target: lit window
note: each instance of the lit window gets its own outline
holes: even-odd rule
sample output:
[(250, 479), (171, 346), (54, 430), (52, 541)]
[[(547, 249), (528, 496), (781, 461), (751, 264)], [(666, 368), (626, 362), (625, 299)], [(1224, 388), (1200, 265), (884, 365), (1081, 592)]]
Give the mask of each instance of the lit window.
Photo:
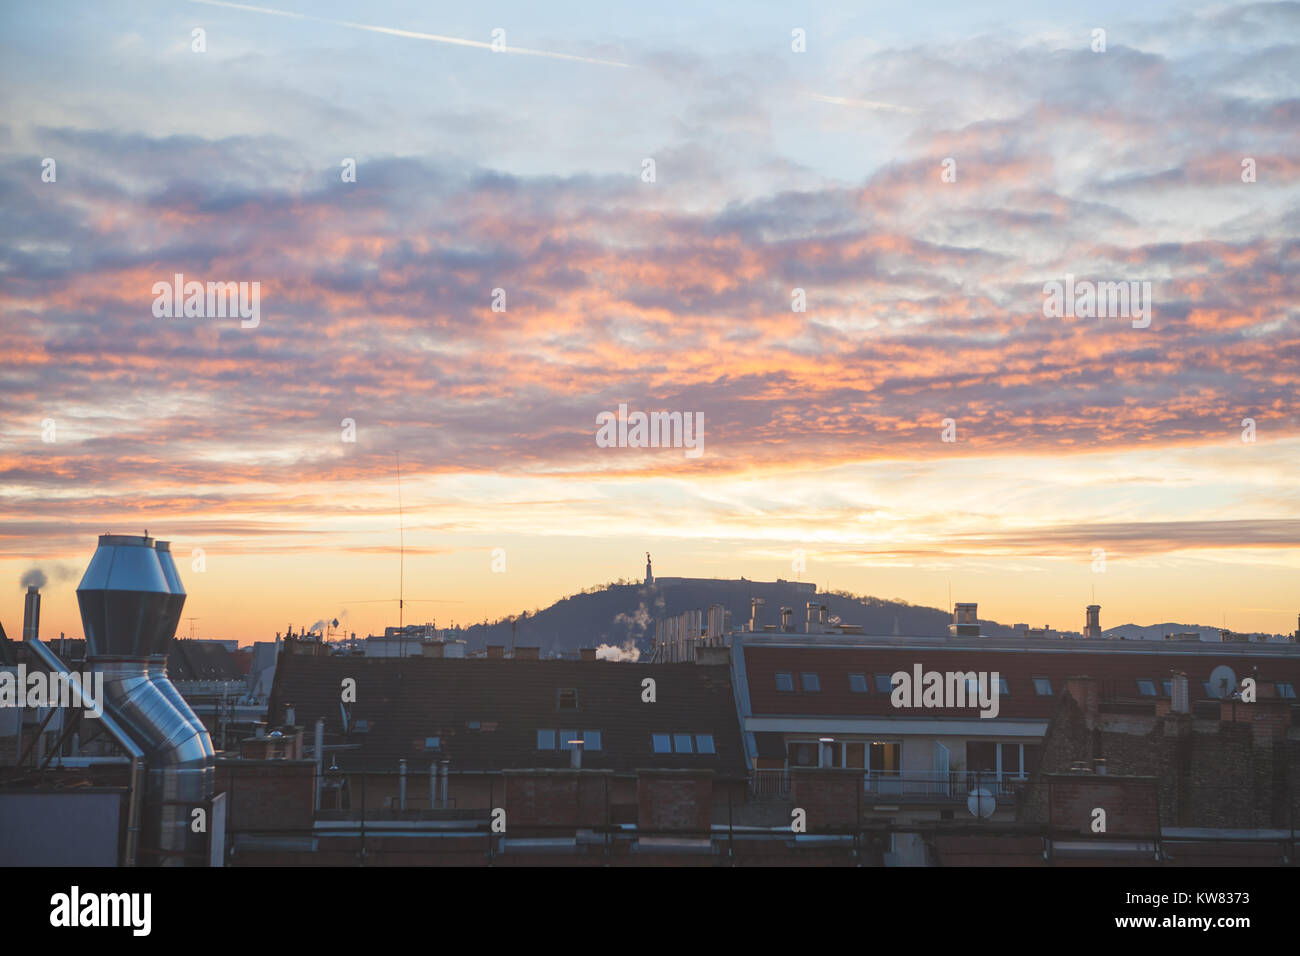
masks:
[(1137, 683), (1139, 694), (1142, 696), (1155, 696), (1156, 694), (1154, 681), (1139, 679)]
[(692, 736), (689, 734), (675, 734), (673, 737), (673, 745), (675, 753), (693, 753), (693, 747)]
[(890, 674), (884, 674), (878, 673), (874, 675), (876, 689), (878, 693), (888, 694), (892, 693), (893, 687), (892, 679)]
[(556, 735), (553, 729), (542, 730), (540, 728), (537, 732), (537, 750), (554, 750), (556, 745)]
[(583, 741), (583, 749), (588, 752), (593, 751), (598, 751), (602, 749), (602, 739), (600, 731), (592, 730), (582, 732), (581, 737)]
[(820, 687), (818, 674), (805, 672), (800, 675), (802, 691), (807, 692), (820, 692)]
[(776, 689), (779, 691), (790, 692), (794, 691), (793, 674), (786, 672), (778, 672), (775, 676)]
[(559, 732), (558, 742), (560, 750), (567, 751), (571, 751), (575, 749), (573, 741), (581, 739), (578, 731), (570, 729), (561, 729)]
[(578, 710), (578, 699), (577, 690), (573, 688), (561, 688), (557, 690), (557, 710), (565, 711)]
[(440, 742), (440, 738), (435, 736), (436, 737), (425, 737), (424, 749), (429, 750), (439, 750), (441, 745)]
[(712, 754), (716, 753), (713, 736), (710, 734), (699, 734), (695, 736), (696, 748), (699, 753), (704, 754)]
[(1289, 682), (1276, 682), (1277, 695), (1282, 698), (1296, 699), (1296, 691), (1293, 683)]
[(672, 751), (670, 734), (652, 734), (652, 748), (654, 753), (671, 753)]
[(1033, 681), (1036, 694), (1040, 696), (1051, 696), (1053, 692), (1050, 679), (1046, 678), (1034, 678)]
[(866, 675), (862, 674), (849, 674), (849, 684), (851, 692), (858, 693), (868, 693), (869, 689)]

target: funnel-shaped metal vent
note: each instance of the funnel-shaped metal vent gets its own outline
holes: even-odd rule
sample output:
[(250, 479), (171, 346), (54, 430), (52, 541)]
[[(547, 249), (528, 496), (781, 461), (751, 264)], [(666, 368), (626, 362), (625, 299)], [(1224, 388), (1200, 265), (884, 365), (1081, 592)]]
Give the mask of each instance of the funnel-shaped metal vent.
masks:
[(165, 653), (174, 631), (163, 633), (171, 602), (171, 592), (151, 539), (143, 536), (103, 535), (77, 590), (86, 643), (86, 658), (144, 659), (153, 654)]

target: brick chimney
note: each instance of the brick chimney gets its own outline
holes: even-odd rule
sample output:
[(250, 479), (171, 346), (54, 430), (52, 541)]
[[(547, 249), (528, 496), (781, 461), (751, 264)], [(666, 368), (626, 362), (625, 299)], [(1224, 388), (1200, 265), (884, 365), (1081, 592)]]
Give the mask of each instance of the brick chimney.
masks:
[(539, 647), (527, 646), (517, 646), (514, 651), (514, 658), (517, 660), (539, 660), (540, 656), (540, 651)]
[(505, 646), (492, 644), (486, 646), (486, 654), (489, 659), (504, 659), (505, 655)]
[(597, 660), (596, 652), (596, 648), (589, 648), (585, 647), (579, 649), (579, 660), (586, 662), (593, 662)]
[(1090, 730), (1097, 725), (1099, 706), (1099, 692), (1098, 681), (1094, 678), (1084, 676), (1066, 677), (1065, 686), (1065, 692), (1078, 704), (1084, 715), (1086, 725)]

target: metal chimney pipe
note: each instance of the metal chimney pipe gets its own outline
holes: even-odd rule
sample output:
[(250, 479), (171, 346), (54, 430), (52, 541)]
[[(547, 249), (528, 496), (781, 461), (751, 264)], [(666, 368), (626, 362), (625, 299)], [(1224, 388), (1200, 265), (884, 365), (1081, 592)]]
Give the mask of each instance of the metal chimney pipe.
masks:
[(579, 740), (574, 740), (568, 742), (571, 747), (570, 765), (571, 769), (581, 769), (582, 761), (583, 741)]
[(314, 749), (315, 767), (315, 809), (319, 810), (321, 806), (324, 738), (324, 718), (318, 718), (315, 724)]
[(167, 678), (150, 679), (149, 657), (164, 657), (175, 632), (166, 630), (174, 612), (179, 620), (179, 610), (152, 539), (144, 536), (103, 535), (77, 590), (86, 643), (86, 659), (92, 670), (103, 673), (105, 711), (123, 725), (145, 755), (147, 771), (140, 850), (153, 853), (162, 865), (184, 865), (188, 858), (205, 859), (207, 835), (190, 831), (191, 810), (211, 801), (214, 771), (210, 737), (196, 718), (194, 723), (169, 700)]
[(170, 593), (166, 606), (166, 612), (154, 641), (149, 660), (147, 671), (149, 678), (173, 707), (194, 727), (203, 732), (201, 740), (209, 757), (215, 756), (215, 749), (201, 719), (170, 680), (167, 673), (168, 650), (179, 623), (186, 598), (186, 594), (170, 551), (170, 541), (155, 541), (154, 546), (156, 554)]
[(28, 587), (24, 603), (23, 640), (28, 641), (38, 640), (41, 595), (37, 586), (33, 585)]

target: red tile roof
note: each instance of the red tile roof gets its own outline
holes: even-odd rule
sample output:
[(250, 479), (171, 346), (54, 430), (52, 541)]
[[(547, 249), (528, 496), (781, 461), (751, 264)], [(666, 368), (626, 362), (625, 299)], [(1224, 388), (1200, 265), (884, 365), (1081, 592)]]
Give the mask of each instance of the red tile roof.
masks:
[[(1207, 699), (1202, 685), (1216, 666), (1227, 665), (1239, 679), (1256, 674), (1260, 681), (1288, 681), (1300, 688), (1300, 647), (1283, 645), (1240, 651), (1241, 645), (1198, 645), (1182, 651), (1163, 645), (1161, 652), (1134, 647), (1139, 642), (1108, 642), (1085, 646), (1080, 641), (1038, 649), (1030, 646), (991, 646), (987, 649), (949, 648), (937, 643), (839, 646), (820, 644), (766, 644), (745, 642), (744, 657), (751, 716), (776, 715), (859, 716), (899, 716), (903, 712), (891, 705), (890, 694), (878, 692), (874, 675), (913, 670), (917, 663), (926, 671), (997, 671), (1007, 682), (1007, 692), (999, 697), (999, 717), (1048, 720), (1053, 716), (1067, 677), (1084, 676), (1099, 679), (1102, 696), (1152, 700), (1164, 696), (1161, 684), (1174, 668), (1188, 675), (1191, 701)], [(970, 716), (970, 710), (927, 708), (918, 712), (925, 716)], [(820, 692), (803, 691), (800, 678), (802, 672), (818, 673)], [(792, 673), (795, 691), (777, 691), (775, 675), (779, 672)], [(1137, 679), (1154, 680), (1158, 697), (1140, 698)], [(866, 693), (851, 692), (849, 674), (864, 674), (869, 685)], [(1038, 676), (1051, 680), (1052, 696), (1037, 695), (1033, 681)]]

